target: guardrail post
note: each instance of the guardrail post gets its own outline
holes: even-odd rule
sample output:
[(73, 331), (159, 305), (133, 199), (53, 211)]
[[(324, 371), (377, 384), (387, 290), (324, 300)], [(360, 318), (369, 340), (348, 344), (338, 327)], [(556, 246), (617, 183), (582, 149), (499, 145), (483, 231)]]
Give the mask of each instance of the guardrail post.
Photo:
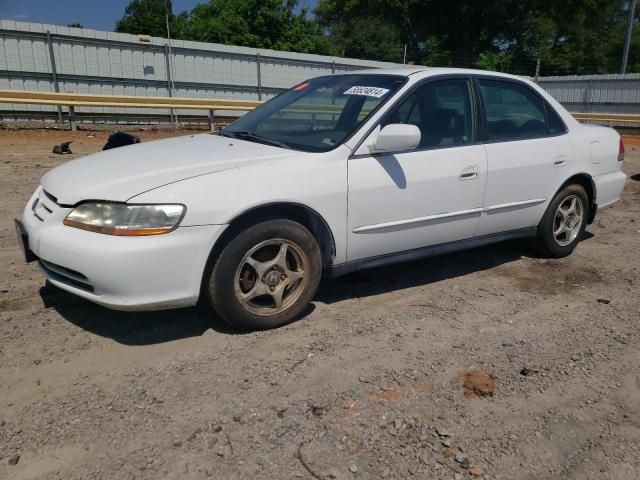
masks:
[[(54, 53), (51, 34), (49, 30), (47, 30), (46, 35), (49, 55), (51, 67), (52, 79), (55, 93), (59, 93), (59, 86), (57, 78), (57, 73)], [(62, 124), (62, 109), (60, 105), (57, 105), (58, 122)]]
[(69, 119), (71, 131), (77, 131), (76, 121), (75, 116), (75, 108), (72, 104), (69, 107)]
[(336, 62), (334, 61), (332, 61), (332, 74), (335, 74), (336, 66)]
[(258, 99), (258, 100), (262, 100), (262, 91), (261, 72), (261, 68), (260, 53), (256, 54), (257, 76)]
[(210, 131), (213, 132), (215, 131), (215, 114), (214, 110), (210, 109), (208, 112), (208, 123)]
[[(171, 97), (173, 96), (171, 74), (169, 48), (168, 44), (165, 43), (164, 48), (164, 52), (166, 67), (166, 72), (168, 96)], [(175, 115), (174, 114), (174, 110), (170, 108), (170, 124), (174, 124)]]

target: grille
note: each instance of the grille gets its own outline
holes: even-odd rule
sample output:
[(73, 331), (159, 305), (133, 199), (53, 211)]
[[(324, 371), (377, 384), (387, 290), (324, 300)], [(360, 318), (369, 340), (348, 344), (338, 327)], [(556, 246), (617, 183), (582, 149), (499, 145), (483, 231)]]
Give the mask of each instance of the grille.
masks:
[(44, 260), (40, 259), (40, 264), (44, 271), (53, 279), (58, 281), (92, 293), (94, 289), (87, 277), (81, 273), (74, 270), (51, 263)]
[(34, 201), (31, 208), (35, 217), (40, 221), (45, 222), (54, 212), (58, 208), (57, 199), (41, 188), (36, 199)]

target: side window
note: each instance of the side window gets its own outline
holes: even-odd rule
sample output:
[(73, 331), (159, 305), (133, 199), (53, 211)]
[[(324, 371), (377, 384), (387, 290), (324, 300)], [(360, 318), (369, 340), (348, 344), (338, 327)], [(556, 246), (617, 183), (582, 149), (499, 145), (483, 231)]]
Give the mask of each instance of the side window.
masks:
[(545, 104), (546, 110), (547, 126), (547, 130), (549, 134), (554, 135), (560, 134), (566, 132), (566, 127), (560, 118), (555, 110), (547, 103)]
[(414, 124), (421, 130), (421, 141), (418, 148), (441, 147), (467, 144), (472, 141), (472, 113), (469, 83), (466, 79), (452, 79), (429, 82), (419, 87), (388, 113), (383, 122), (383, 126), (394, 123)]
[(545, 102), (530, 89), (524, 85), (491, 80), (480, 80), (479, 83), (486, 114), (488, 135), (490, 140), (513, 140), (542, 137), (547, 135), (547, 127), (545, 119)]

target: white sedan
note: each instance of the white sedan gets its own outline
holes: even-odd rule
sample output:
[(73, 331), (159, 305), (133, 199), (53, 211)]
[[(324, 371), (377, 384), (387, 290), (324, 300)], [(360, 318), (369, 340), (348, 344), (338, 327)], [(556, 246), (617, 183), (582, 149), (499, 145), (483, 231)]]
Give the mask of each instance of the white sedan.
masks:
[(256, 329), (280, 326), (302, 315), (316, 292), (323, 272), (330, 276), (519, 237), (531, 237), (541, 252), (550, 257), (569, 256), (598, 210), (619, 200), (626, 178), (621, 168), (625, 147), (613, 129), (579, 124), (564, 108), (536, 84), (514, 76), (483, 71), (417, 68), (365, 71), (320, 77), (300, 83), (235, 121), (218, 135), (206, 134), (164, 140), (101, 152), (63, 164), (46, 174), (16, 223), (28, 260), (37, 260), (48, 280), (56, 286), (104, 306), (122, 310), (150, 310), (194, 305), (202, 295), (225, 320), (238, 327)]

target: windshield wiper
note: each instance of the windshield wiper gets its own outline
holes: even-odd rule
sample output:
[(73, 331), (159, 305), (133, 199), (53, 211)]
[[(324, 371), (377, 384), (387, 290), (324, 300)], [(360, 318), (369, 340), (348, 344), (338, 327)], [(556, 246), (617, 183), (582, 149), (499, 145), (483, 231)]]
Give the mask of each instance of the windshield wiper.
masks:
[(221, 135), (232, 138), (236, 138), (251, 141), (257, 142), (288, 149), (291, 149), (292, 147), (282, 141), (274, 140), (259, 136), (252, 132), (248, 131), (239, 131), (229, 132), (223, 131)]

